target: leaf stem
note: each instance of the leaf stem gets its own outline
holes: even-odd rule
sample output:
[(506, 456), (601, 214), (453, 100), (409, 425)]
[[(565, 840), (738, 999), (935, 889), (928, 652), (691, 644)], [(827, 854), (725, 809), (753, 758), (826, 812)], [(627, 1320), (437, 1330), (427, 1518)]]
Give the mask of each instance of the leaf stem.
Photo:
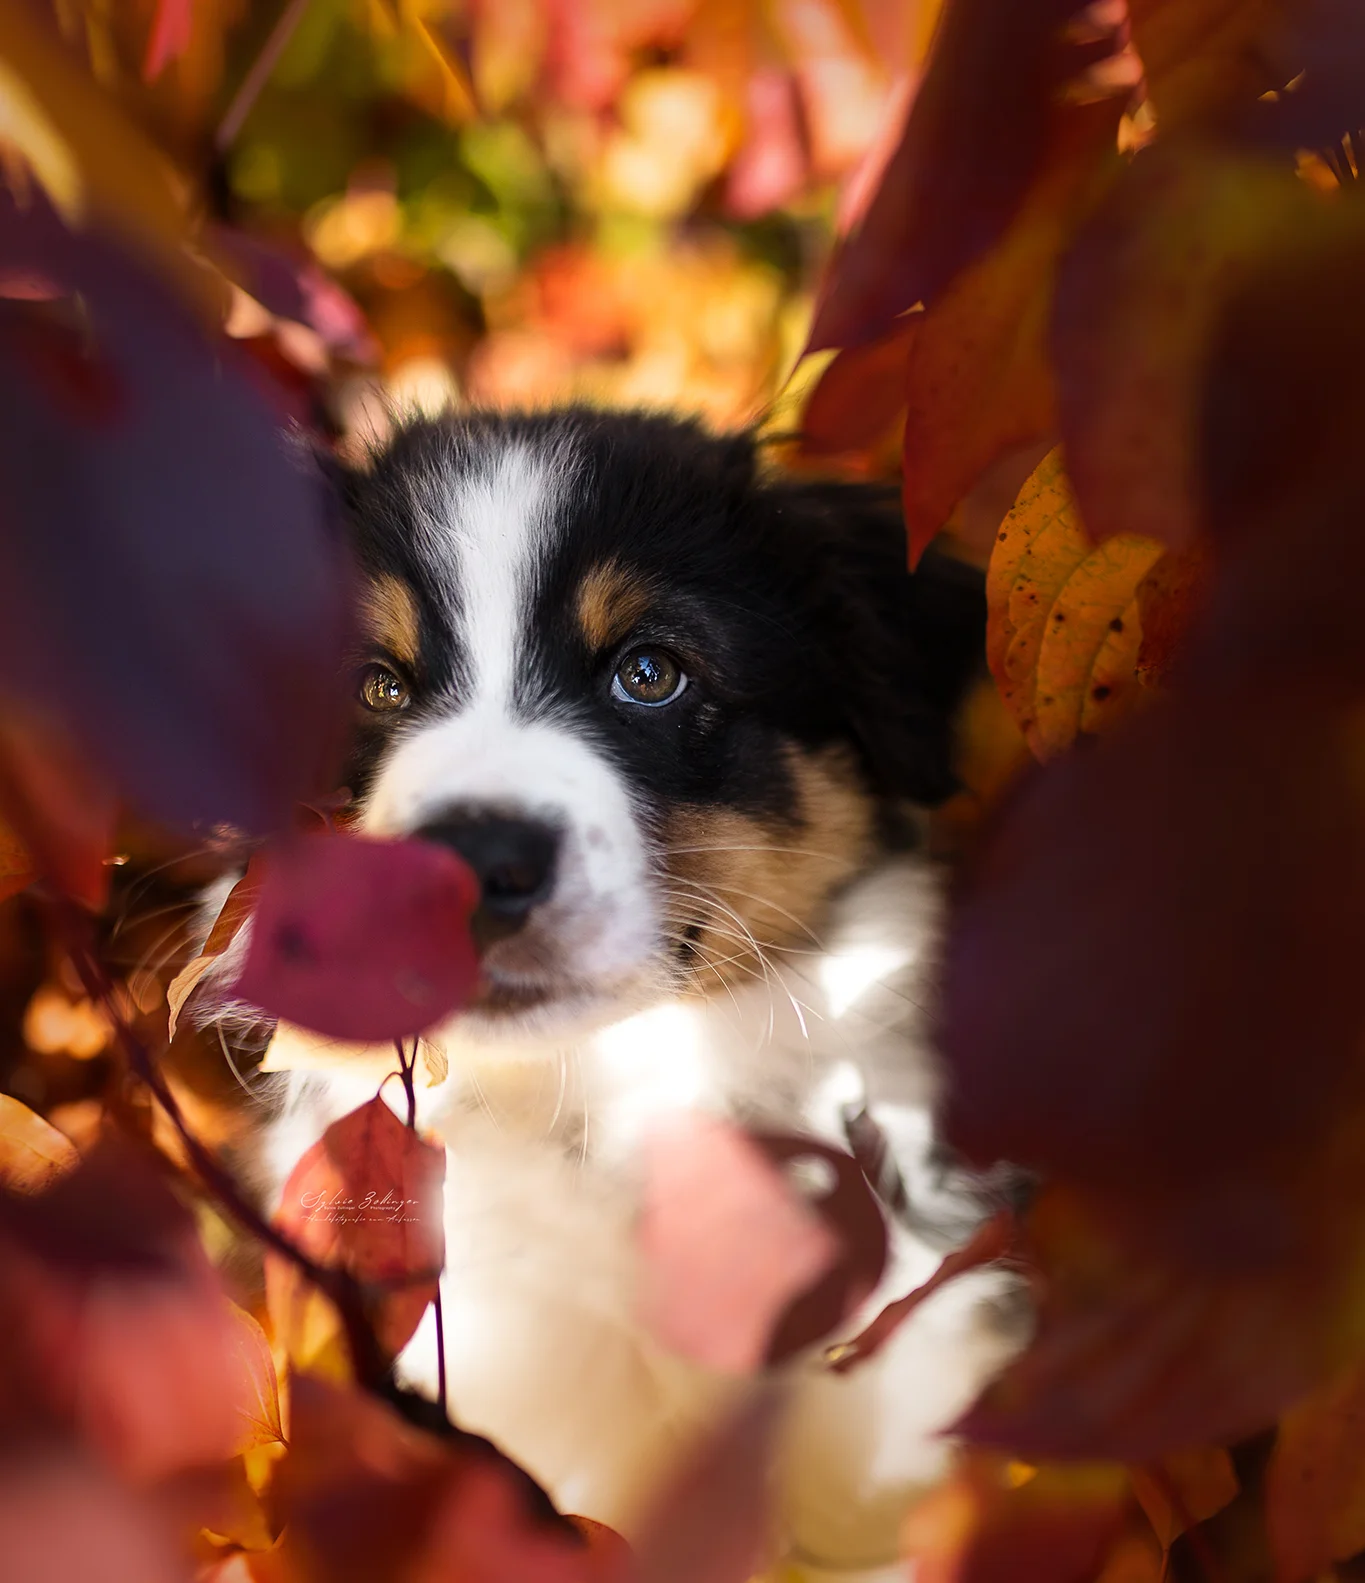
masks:
[[(442, 1414), (448, 1415), (444, 1321), (441, 1286), (441, 1279), (438, 1275), (436, 1291), (433, 1301), (437, 1343), (437, 1373), (438, 1403)], [(419, 1041), (414, 1038), (411, 1059), (407, 1054), (402, 1039), (396, 1039), (395, 1044), (400, 1066), (400, 1074), (406, 1096), (408, 1113), (407, 1124), (411, 1130), (416, 1131), (415, 1067)]]

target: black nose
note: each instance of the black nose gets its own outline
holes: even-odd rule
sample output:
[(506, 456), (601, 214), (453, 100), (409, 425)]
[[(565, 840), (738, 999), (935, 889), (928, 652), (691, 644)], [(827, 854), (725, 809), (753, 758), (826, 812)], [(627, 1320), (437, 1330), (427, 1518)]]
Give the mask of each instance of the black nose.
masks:
[(415, 832), (419, 838), (447, 846), (466, 861), (481, 885), (482, 900), (475, 918), (476, 934), (485, 945), (520, 928), (530, 911), (549, 896), (553, 887), (560, 836), (554, 828), (541, 822), (472, 810), (453, 810)]

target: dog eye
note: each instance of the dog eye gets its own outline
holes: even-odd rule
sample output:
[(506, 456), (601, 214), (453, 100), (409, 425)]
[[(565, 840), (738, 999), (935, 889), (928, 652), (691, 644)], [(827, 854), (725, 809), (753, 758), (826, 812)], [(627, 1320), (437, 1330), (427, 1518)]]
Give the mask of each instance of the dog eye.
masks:
[(623, 701), (655, 707), (672, 702), (686, 689), (688, 679), (671, 656), (662, 651), (641, 650), (630, 654), (619, 665), (612, 682), (612, 695)]
[(367, 666), (361, 674), (358, 686), (358, 697), (365, 707), (375, 712), (392, 712), (406, 708), (410, 700), (409, 690), (401, 678), (386, 666), (377, 663)]

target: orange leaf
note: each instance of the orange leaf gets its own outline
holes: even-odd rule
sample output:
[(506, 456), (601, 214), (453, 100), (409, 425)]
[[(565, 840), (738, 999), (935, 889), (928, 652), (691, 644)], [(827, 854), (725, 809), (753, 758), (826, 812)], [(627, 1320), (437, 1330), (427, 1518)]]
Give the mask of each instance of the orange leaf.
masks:
[(236, 1305), (228, 1303), (230, 1332), (229, 1353), (234, 1362), (236, 1375), (233, 1388), (242, 1424), (241, 1437), (232, 1454), (239, 1455), (258, 1446), (284, 1442), (276, 1372), (269, 1343), (262, 1328), (250, 1314)]
[(911, 1509), (902, 1526), (902, 1551), (914, 1563), (917, 1583), (1092, 1583), (1123, 1522), (1129, 1496), (1123, 1470), (1105, 1465), (1025, 1469), (994, 1453), (968, 1452), (952, 1478)]
[[(382, 1099), (375, 1098), (335, 1123), (298, 1163), (285, 1185), (276, 1223), (316, 1261), (349, 1270), (360, 1281), (375, 1287), (377, 1333), (382, 1345), (394, 1356), (406, 1344), (435, 1293), (443, 1258), (442, 1187), (445, 1166), (444, 1153), (404, 1125)], [(290, 1284), (277, 1257), (266, 1268), (272, 1317), (279, 1311)]]
[(1285, 7), (1285, 0), (1126, 0), (1133, 43), (1142, 60), (1146, 84), (1163, 136), (1195, 126), (1218, 125), (1239, 107), (1248, 107), (1265, 91), (1282, 87), (1292, 71), (1277, 77), (1271, 46)]
[(1009, 228), (990, 252), (969, 267), (929, 307), (909, 352), (905, 392), (904, 503), (912, 566), (986, 467), (1005, 452), (1047, 435), (1054, 425), (1054, 394), (1046, 347), (1046, 332), (1056, 260), (1101, 187), (1119, 167), (1114, 138), (1120, 111), (1112, 102), (1073, 108), (1059, 119), (1053, 143)]
[(1278, 1583), (1303, 1583), (1327, 1570), (1332, 1561), (1344, 1560), (1365, 1549), (1365, 1378), (1365, 1363), (1356, 1365), (1289, 1410), (1283, 1417), (1267, 1472), (1266, 1489), (1267, 1524)]
[(0, 1093), (0, 1184), (11, 1190), (28, 1193), (40, 1190), (75, 1166), (79, 1159), (76, 1149), (64, 1135), (18, 1101)]
[(1099, 732), (1127, 709), (1137, 692), (1135, 669), (1141, 636), (1136, 598), (1137, 587), (1162, 550), (1156, 542), (1128, 535), (1093, 547), (1076, 513), (1056, 450), (1036, 468), (999, 533), (988, 573), (988, 659), (1004, 699), (1034, 753), (1045, 760), (1069, 746), (1078, 735)]
[(1219, 1447), (1173, 1453), (1154, 1466), (1129, 1469), (1134, 1491), (1163, 1550), (1168, 1549), (1183, 1532), (1219, 1512), (1237, 1496), (1240, 1486), (1229, 1454)]
[(1098, 541), (1125, 532), (1180, 546), (1192, 540), (1199, 528), (1195, 456), (1206, 358), (1217, 314), (1237, 281), (1272, 248), (1290, 248), (1322, 204), (1287, 170), (1269, 162), (1156, 144), (1139, 155), (1088, 221), (1059, 271), (1051, 335), (1058, 383), (1058, 411), (1069, 473), (1086, 526)]

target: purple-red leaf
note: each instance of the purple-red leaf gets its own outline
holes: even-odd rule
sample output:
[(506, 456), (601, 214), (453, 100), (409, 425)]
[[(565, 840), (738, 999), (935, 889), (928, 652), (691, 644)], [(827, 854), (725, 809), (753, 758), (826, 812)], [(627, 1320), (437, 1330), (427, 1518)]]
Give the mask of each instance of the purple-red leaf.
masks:
[(179, 825), (223, 821), (257, 831), (283, 826), (293, 802), (329, 780), (346, 704), (338, 679), (347, 624), (347, 577), (343, 547), (328, 523), (321, 480), (292, 455), (225, 348), (210, 344), (188, 313), (141, 263), (94, 232), (71, 234), (38, 199), (23, 211), (0, 199), (0, 265), (39, 271), (81, 299), (82, 322), (63, 305), (0, 302), (0, 555), (0, 667), (11, 695), (41, 697), (140, 812)]
[(478, 966), (467, 923), (478, 898), (477, 882), (459, 858), (444, 848), (418, 841), (382, 842), (346, 836), (305, 835), (273, 851), (262, 882), (246, 958), (236, 988), (240, 996), (276, 1016), (334, 1038), (366, 1042), (409, 1037), (425, 1031), (463, 1003), (473, 986)]

